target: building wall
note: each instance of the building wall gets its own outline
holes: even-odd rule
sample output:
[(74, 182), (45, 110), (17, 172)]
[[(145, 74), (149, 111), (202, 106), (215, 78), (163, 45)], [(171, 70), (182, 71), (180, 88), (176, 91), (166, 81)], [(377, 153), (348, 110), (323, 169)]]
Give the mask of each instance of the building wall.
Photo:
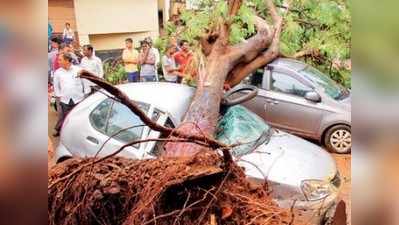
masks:
[(132, 38), (135, 46), (138, 46), (140, 41), (149, 36), (153, 38), (153, 41), (156, 36), (157, 36), (157, 32), (128, 32), (130, 33), (126, 33), (104, 34), (90, 34), (89, 36), (89, 40), (90, 42), (96, 50), (120, 49), (125, 47), (125, 39), (128, 38)]
[(136, 39), (148, 36), (155, 38), (159, 34), (158, 19), (158, 4), (157, 0), (116, 0), (112, 1), (102, 0), (74, 0), (75, 11), (78, 31), (81, 44), (91, 43), (97, 50), (110, 49), (117, 47), (120, 48), (126, 37), (130, 37)]
[(65, 23), (68, 22), (71, 24), (72, 29), (76, 31), (76, 24), (74, 7), (73, 0), (49, 0), (48, 3), (48, 16), (49, 20), (53, 27), (54, 32), (57, 33), (62, 33), (65, 26)]

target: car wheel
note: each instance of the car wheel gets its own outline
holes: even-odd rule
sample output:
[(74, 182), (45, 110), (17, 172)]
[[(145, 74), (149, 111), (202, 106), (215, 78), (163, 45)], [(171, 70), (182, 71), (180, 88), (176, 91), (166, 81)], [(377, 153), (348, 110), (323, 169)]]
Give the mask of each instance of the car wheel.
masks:
[(351, 152), (351, 131), (349, 126), (343, 125), (336, 125), (329, 129), (326, 133), (325, 137), (324, 142), (328, 150), (334, 153), (342, 154), (346, 154)]
[(64, 162), (72, 158), (73, 157), (66, 156), (62, 156), (64, 157), (59, 158), (56, 163), (57, 164)]

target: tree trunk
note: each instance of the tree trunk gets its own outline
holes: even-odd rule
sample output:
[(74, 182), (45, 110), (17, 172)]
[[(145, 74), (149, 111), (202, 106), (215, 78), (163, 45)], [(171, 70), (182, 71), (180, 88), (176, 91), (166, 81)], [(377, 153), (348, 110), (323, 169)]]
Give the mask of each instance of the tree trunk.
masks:
[[(208, 137), (213, 137), (215, 133), (217, 125), (223, 91), (223, 86), (228, 73), (231, 68), (231, 62), (220, 50), (218, 51), (214, 49), (211, 54), (207, 57), (207, 61), (205, 71), (205, 77), (198, 79), (198, 86), (189, 108), (182, 123), (177, 129), (184, 133), (191, 134), (204, 135)], [(204, 147), (191, 143), (172, 143), (170, 142), (165, 145), (166, 156), (189, 156), (201, 151)]]
[[(271, 15), (274, 23), (273, 30), (266, 20), (259, 17), (255, 17), (255, 25), (257, 29), (257, 34), (245, 41), (234, 46), (229, 46), (228, 42), (229, 36), (229, 24), (225, 21), (219, 19), (215, 37), (218, 39), (213, 43), (209, 41), (206, 35), (201, 40), (202, 49), (206, 57), (206, 63), (204, 68), (199, 73), (196, 93), (182, 123), (176, 130), (180, 132), (195, 135), (203, 135), (209, 137), (213, 137), (216, 131), (223, 91), (223, 87), (229, 74), (228, 83), (236, 85), (251, 72), (258, 67), (266, 63), (277, 56), (279, 40), (282, 22), (281, 18), (277, 13), (272, 0), (266, 0)], [(184, 143), (168, 142), (165, 146), (165, 155), (172, 157), (190, 156), (204, 149), (202, 146), (191, 143)], [(242, 4), (242, 0), (229, 0), (229, 16), (234, 16)]]

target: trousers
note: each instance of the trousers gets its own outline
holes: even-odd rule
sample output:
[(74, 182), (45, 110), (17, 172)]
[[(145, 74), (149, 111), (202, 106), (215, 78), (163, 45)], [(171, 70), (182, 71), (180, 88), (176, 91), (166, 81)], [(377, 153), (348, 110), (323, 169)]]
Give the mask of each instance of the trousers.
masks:
[(59, 104), (58, 119), (55, 128), (56, 131), (59, 132), (61, 131), (61, 128), (66, 116), (73, 108), (76, 104), (76, 102), (75, 104), (71, 98), (68, 104), (61, 102)]

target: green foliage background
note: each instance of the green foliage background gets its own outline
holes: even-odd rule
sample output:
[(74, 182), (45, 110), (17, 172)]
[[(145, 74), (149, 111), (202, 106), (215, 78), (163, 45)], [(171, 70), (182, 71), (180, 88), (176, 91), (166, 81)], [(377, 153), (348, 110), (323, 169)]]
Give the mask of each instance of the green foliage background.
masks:
[(123, 83), (127, 78), (127, 74), (122, 63), (111, 62), (107, 62), (105, 63), (104, 64), (104, 72), (106, 81), (107, 81), (114, 85)]
[[(351, 69), (344, 66), (336, 66), (351, 60), (351, 24), (350, 5), (348, 1), (344, 0), (292, 0), (288, 13), (283, 0), (274, 0), (278, 10), (283, 15), (284, 21), (284, 25), (281, 36), (280, 51), (283, 55), (291, 56), (300, 51), (310, 51), (318, 53), (309, 55), (298, 59), (314, 66), (338, 82), (347, 87), (351, 88)], [(176, 26), (171, 23), (167, 25), (166, 30), (167, 35), (158, 39), (155, 44), (163, 52), (171, 36), (186, 40), (199, 49), (199, 37), (216, 26), (219, 19), (225, 19), (231, 21), (230, 35), (229, 40), (232, 45), (243, 41), (256, 33), (253, 17), (256, 13), (271, 22), (271, 19), (266, 6), (265, 0), (246, 0), (240, 9), (237, 16), (233, 18), (227, 18), (228, 9), (226, 1), (199, 0), (198, 6), (198, 10), (184, 11), (181, 15), (182, 26)]]

